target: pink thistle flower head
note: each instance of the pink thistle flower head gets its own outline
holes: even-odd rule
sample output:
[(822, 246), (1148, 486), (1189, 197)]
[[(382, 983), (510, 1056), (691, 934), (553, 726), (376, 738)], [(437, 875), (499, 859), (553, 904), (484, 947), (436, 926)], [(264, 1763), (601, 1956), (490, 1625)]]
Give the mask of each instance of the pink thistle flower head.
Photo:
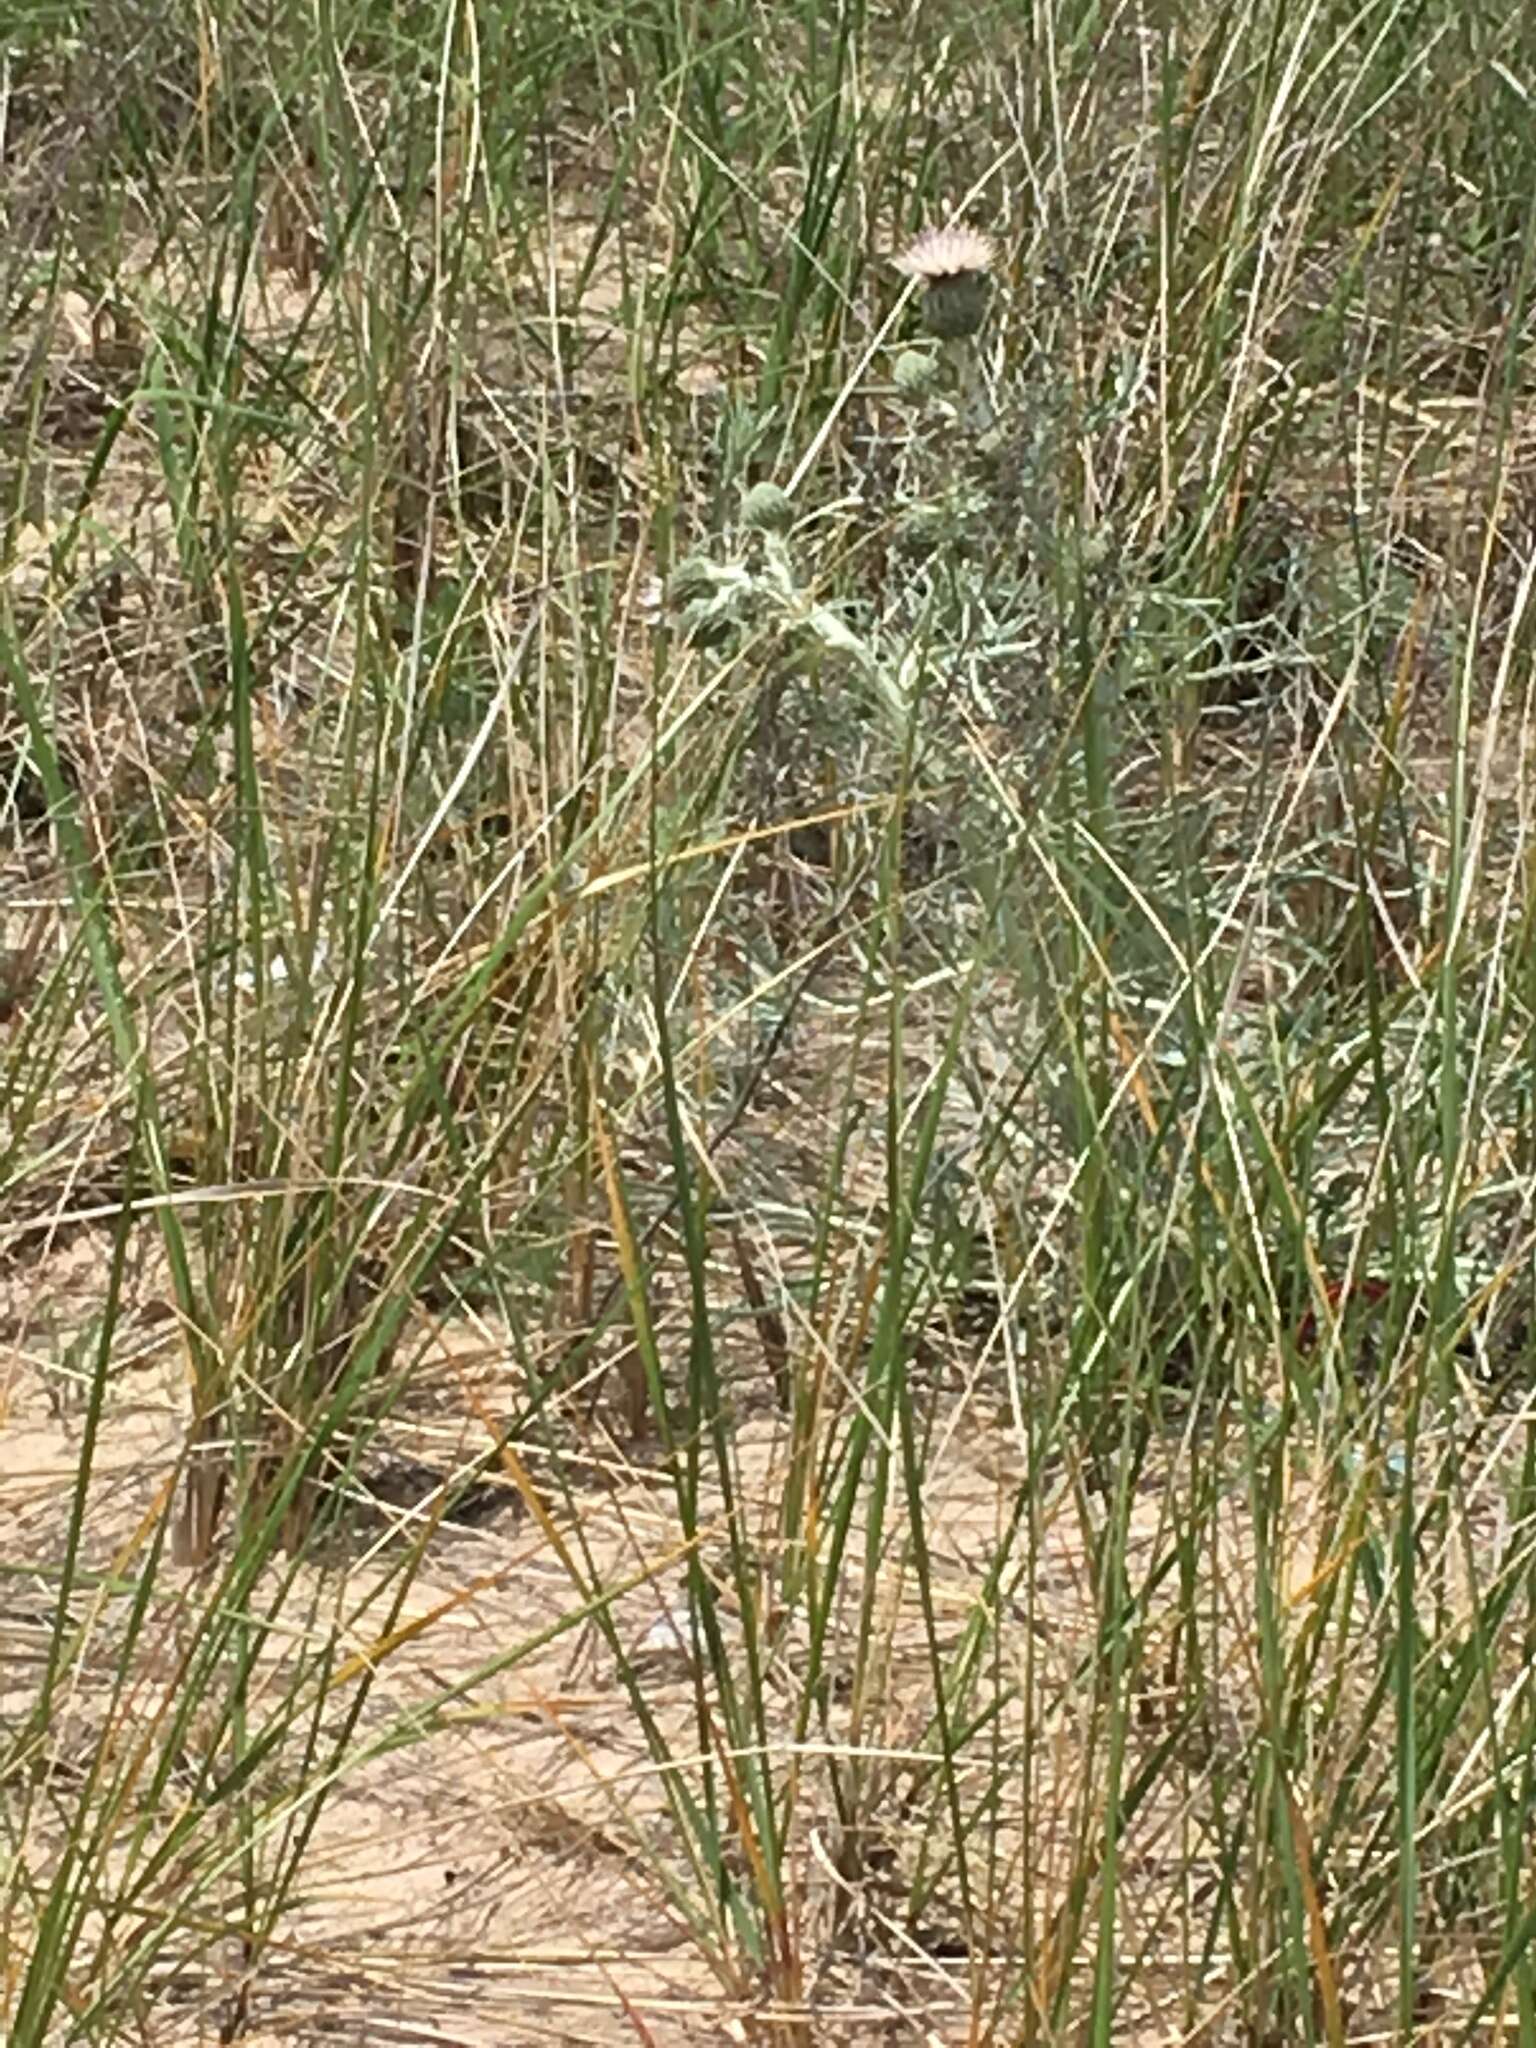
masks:
[(895, 267), (904, 274), (928, 284), (965, 275), (988, 273), (996, 259), (996, 248), (992, 238), (963, 226), (924, 229), (895, 259)]
[(963, 226), (924, 229), (894, 260), (896, 269), (925, 286), (924, 317), (929, 330), (943, 339), (964, 339), (977, 333), (985, 314), (990, 284), (989, 272), (996, 258), (996, 246), (989, 236)]

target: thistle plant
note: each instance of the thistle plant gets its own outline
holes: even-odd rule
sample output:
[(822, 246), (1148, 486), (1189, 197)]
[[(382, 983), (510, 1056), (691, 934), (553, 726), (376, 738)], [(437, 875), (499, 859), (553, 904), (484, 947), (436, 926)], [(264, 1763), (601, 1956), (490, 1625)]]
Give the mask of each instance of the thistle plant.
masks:
[(984, 323), (992, 288), (991, 271), (996, 259), (995, 243), (988, 236), (964, 227), (930, 228), (919, 234), (894, 261), (897, 270), (923, 287), (922, 314), (926, 329), (941, 342), (958, 350), (958, 365), (967, 410), (982, 428), (992, 425), (992, 410), (971, 348)]

